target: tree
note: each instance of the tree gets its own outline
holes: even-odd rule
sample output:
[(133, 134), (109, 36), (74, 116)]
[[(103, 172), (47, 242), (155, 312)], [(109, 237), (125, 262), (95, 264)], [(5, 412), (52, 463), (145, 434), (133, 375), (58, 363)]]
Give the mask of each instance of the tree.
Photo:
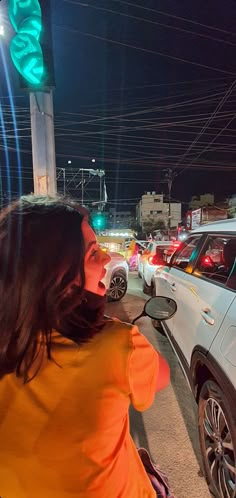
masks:
[(166, 226), (164, 220), (161, 219), (157, 220), (156, 225), (155, 231), (156, 230), (164, 231), (166, 230)]
[(142, 227), (141, 226), (134, 217), (130, 222), (130, 228), (136, 232), (137, 233), (141, 232), (142, 231)]
[(161, 219), (154, 220), (156, 219), (153, 218), (149, 218), (149, 219), (144, 221), (143, 225), (143, 229), (144, 231), (147, 235), (151, 233), (152, 235), (156, 230), (165, 231), (166, 229), (165, 222)]

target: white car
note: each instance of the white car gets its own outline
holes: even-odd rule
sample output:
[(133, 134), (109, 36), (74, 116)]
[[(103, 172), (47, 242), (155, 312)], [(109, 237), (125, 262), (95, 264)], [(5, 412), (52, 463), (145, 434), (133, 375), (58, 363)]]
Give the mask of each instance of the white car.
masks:
[(145, 293), (154, 295), (154, 274), (156, 269), (162, 268), (169, 259), (180, 243), (179, 241), (174, 242), (172, 241), (154, 241), (150, 242), (148, 246), (139, 257), (138, 266), (138, 272), (139, 276), (143, 281), (143, 292)]
[(105, 276), (103, 280), (105, 287), (106, 285), (108, 299), (114, 301), (118, 301), (122, 299), (126, 293), (128, 284), (128, 278), (129, 270), (128, 265), (124, 257), (118, 253), (107, 251), (111, 258), (110, 262), (106, 266), (107, 271)]
[(206, 479), (214, 496), (220, 498), (232, 498), (236, 496), (236, 220), (233, 219), (202, 226), (192, 232), (186, 241), (182, 242), (179, 248), (170, 260), (169, 265), (155, 274), (155, 282), (156, 294), (175, 299), (177, 306), (177, 313), (167, 322), (162, 322), (161, 325), (173, 348), (186, 375), (198, 405), (198, 415), (199, 435)]

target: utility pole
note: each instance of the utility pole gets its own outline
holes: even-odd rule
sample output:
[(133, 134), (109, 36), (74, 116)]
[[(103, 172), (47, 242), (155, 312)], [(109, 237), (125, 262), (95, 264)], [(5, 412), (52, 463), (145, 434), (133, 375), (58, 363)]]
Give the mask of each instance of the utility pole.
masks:
[(99, 210), (102, 211), (102, 178), (100, 175), (99, 180), (99, 199), (100, 203), (99, 206)]
[(54, 134), (53, 98), (52, 93), (52, 89), (47, 92), (30, 92), (31, 131), (33, 164), (34, 192), (37, 195), (56, 195), (57, 190), (56, 175), (55, 143)]
[(170, 240), (171, 222), (171, 195), (173, 182), (175, 174), (172, 169), (169, 168), (167, 171), (166, 178), (167, 176), (168, 194), (168, 232), (168, 236)]

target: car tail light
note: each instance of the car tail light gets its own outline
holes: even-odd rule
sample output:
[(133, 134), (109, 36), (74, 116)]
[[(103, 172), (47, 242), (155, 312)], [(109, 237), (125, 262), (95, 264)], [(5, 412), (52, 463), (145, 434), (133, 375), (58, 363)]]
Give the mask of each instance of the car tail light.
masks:
[(154, 256), (150, 256), (148, 259), (149, 264), (153, 265), (162, 266), (163, 266), (160, 262), (159, 257), (158, 259), (157, 255), (152, 255)]
[(202, 266), (207, 267), (214, 267), (214, 263), (210, 257), (208, 256), (203, 256), (202, 261)]

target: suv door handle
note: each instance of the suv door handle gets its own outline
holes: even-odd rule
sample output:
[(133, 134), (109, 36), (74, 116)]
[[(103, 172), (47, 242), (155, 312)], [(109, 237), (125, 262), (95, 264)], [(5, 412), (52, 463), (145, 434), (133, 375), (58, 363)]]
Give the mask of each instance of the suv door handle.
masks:
[(170, 285), (172, 291), (175, 292), (176, 290), (176, 284), (174, 283)]
[(211, 325), (214, 325), (215, 321), (213, 317), (211, 317), (210, 313), (209, 315), (209, 310), (208, 310), (204, 309), (206, 310), (201, 310), (201, 315), (206, 322)]

